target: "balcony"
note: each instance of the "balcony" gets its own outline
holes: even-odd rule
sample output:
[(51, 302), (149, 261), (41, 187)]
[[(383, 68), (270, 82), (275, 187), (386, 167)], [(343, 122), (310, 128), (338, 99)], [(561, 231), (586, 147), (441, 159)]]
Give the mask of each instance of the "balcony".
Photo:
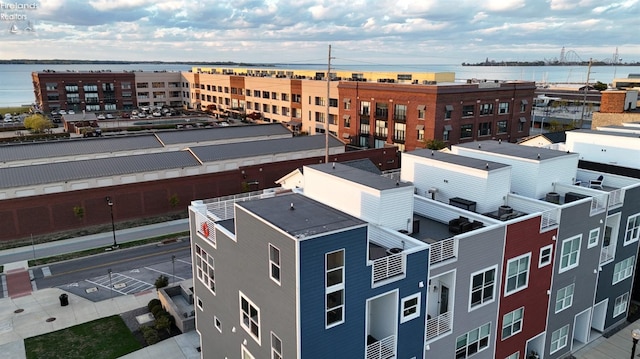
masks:
[(429, 340), (435, 338), (448, 332), (452, 330), (453, 316), (453, 312), (447, 312), (427, 320), (426, 329), (426, 333), (425, 340)]
[(430, 244), (430, 265), (448, 260), (456, 257), (456, 241), (454, 237), (435, 242)]
[(373, 280), (374, 284), (383, 280), (404, 274), (404, 256), (402, 253), (398, 253), (377, 259), (373, 261), (372, 270)]
[(391, 335), (383, 339), (375, 341), (371, 338), (372, 343), (369, 343), (370, 340), (368, 338), (368, 344), (366, 350), (366, 359), (389, 359), (395, 357), (395, 335)]

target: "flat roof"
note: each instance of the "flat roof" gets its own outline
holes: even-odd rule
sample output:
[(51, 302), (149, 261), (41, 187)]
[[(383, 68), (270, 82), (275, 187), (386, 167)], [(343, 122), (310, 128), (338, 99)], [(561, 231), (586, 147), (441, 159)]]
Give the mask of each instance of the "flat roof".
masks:
[[(625, 137), (632, 138), (639, 138), (639, 135), (637, 133), (617, 131), (606, 131), (606, 127), (601, 130), (594, 130), (582, 129), (571, 131), (577, 133), (582, 133), (594, 135), (609, 136)], [(618, 128), (627, 130), (632, 131), (637, 128), (629, 126), (619, 126)], [(613, 127), (612, 125), (607, 127)]]
[(108, 153), (143, 149), (162, 148), (162, 145), (153, 134), (138, 134), (129, 136), (115, 137), (79, 138), (42, 142), (18, 143), (12, 144), (0, 145), (0, 162), (7, 162), (25, 160), (33, 160), (41, 158), (49, 158), (89, 154)]
[[(277, 227), (294, 237), (299, 239), (324, 233), (366, 224), (366, 222), (306, 197), (303, 195), (294, 193), (268, 198), (242, 202), (236, 204)], [(294, 209), (291, 209), (292, 204)]]
[[(323, 149), (325, 146), (325, 135), (314, 135), (312, 136), (300, 136), (288, 138), (270, 139), (258, 141), (222, 144), (189, 147), (195, 156), (203, 162), (209, 162), (239, 158), (244, 158), (269, 154), (287, 153)], [(330, 135), (329, 142), (329, 146), (333, 148), (337, 147), (344, 148), (344, 144)]]
[(490, 141), (477, 141), (454, 145), (457, 147), (472, 149), (479, 151), (497, 154), (507, 157), (514, 157), (541, 161), (546, 159), (563, 157), (564, 156), (576, 156), (576, 154), (567, 152), (536, 147), (526, 146), (509, 143), (505, 141)]
[(408, 155), (412, 155), (420, 157), (429, 158), (434, 160), (479, 170), (489, 171), (506, 167), (510, 167), (510, 165), (497, 162), (478, 159), (439, 151), (435, 151), (427, 149), (420, 149), (405, 153)]
[(109, 177), (129, 174), (196, 166), (201, 164), (187, 151), (173, 151), (170, 152), (114, 157), (76, 161), (14, 167), (0, 168), (0, 188), (12, 188), (93, 178)]
[(170, 145), (184, 143), (192, 143), (222, 140), (240, 138), (250, 138), (258, 136), (271, 136), (288, 135), (293, 136), (292, 132), (280, 123), (273, 124), (253, 125), (219, 127), (203, 129), (192, 129), (176, 131), (168, 131), (156, 132), (156, 135), (161, 143), (165, 145)]
[(323, 163), (307, 166), (307, 167), (356, 183), (379, 190), (386, 190), (396, 188), (413, 186), (412, 184), (404, 182), (398, 182), (392, 179), (350, 166), (339, 163)]

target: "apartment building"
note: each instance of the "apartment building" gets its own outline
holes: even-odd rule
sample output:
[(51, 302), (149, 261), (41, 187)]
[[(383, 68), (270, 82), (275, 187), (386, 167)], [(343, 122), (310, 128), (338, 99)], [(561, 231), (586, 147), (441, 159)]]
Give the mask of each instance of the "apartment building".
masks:
[(135, 89), (137, 102), (137, 106), (142, 107), (147, 107), (151, 106), (160, 107), (166, 106), (173, 107), (182, 107), (183, 103), (182, 98), (183, 98), (182, 89), (183, 78), (181, 72), (162, 71), (144, 72), (140, 71), (134, 73), (135, 77)]
[[(562, 358), (622, 323), (628, 311), (640, 231), (640, 184), (637, 179), (607, 173), (605, 182), (598, 183), (596, 172), (578, 168), (580, 155), (576, 153), (515, 145), (504, 141), (482, 141), (451, 146), (451, 154), (423, 149), (402, 154), (402, 171), (389, 180), (338, 164), (311, 165), (297, 173), (305, 177), (288, 186), (296, 193), (289, 198), (304, 198), (356, 220), (368, 230), (369, 251), (346, 250), (358, 257), (340, 268), (352, 276), (343, 282), (344, 295), (355, 295), (344, 302), (343, 332), (317, 323), (311, 328), (302, 324), (301, 313), (296, 316), (271, 303), (284, 301), (267, 290), (256, 293), (260, 313), (288, 313), (289, 327), (297, 330), (289, 339), (297, 348), (292, 357), (337, 356), (377, 358), (530, 358)], [(253, 342), (240, 328), (238, 336), (233, 328), (243, 324), (241, 289), (233, 288), (230, 299), (210, 296), (201, 275), (195, 285), (195, 293), (202, 301), (197, 327), (202, 336), (203, 358), (214, 357), (222, 347), (227, 358), (238, 358), (245, 350), (255, 357), (263, 357), (273, 349), (268, 342)], [(327, 274), (326, 254), (337, 249), (317, 242), (308, 254), (317, 261), (305, 262), (300, 248), (293, 255), (270, 259), (263, 232), (249, 238), (260, 254), (251, 260), (258, 268), (233, 272), (232, 278), (220, 272), (215, 273), (216, 283), (231, 280), (253, 286), (283, 257), (296, 264), (295, 274), (314, 273), (317, 283), (300, 279), (295, 298), (315, 297), (303, 301), (311, 306), (288, 304), (306, 313), (323, 308), (323, 294), (331, 292), (321, 278)], [(239, 213), (261, 201), (232, 204), (230, 199), (224, 208), (236, 208), (234, 221), (217, 216), (220, 201), (194, 202), (190, 208), (194, 259), (204, 249), (214, 265), (227, 267), (228, 258), (242, 258), (246, 250), (219, 233), (245, 227)], [(375, 273), (361, 271), (363, 263), (374, 265), (380, 259), (405, 261), (404, 279), (392, 277), (384, 286), (385, 294), (376, 291)], [(287, 234), (286, 225), (304, 232), (306, 238), (316, 232), (316, 226), (298, 215), (296, 202), (282, 198), (278, 216), (281, 235)], [(407, 327), (401, 318), (405, 309), (423, 318)], [(363, 276), (358, 298), (347, 285), (357, 281), (356, 272)], [(215, 326), (217, 313), (230, 313), (221, 332)], [(273, 214), (253, 210), (252, 214), (267, 224)], [(383, 247), (386, 256), (377, 258), (370, 243)], [(423, 261), (416, 273), (412, 273), (416, 252)], [(234, 247), (234, 255), (217, 250), (222, 244)], [(206, 232), (216, 234), (215, 243), (201, 234), (206, 221)], [(411, 328), (413, 340), (403, 334), (403, 328)], [(271, 325), (263, 321), (262, 332), (272, 331)], [(414, 354), (414, 344), (423, 346), (423, 353)], [(379, 304), (371, 300), (381, 294)], [(341, 240), (343, 247), (353, 242)], [(283, 198), (274, 193), (264, 195)], [(386, 313), (382, 308), (394, 308)]]

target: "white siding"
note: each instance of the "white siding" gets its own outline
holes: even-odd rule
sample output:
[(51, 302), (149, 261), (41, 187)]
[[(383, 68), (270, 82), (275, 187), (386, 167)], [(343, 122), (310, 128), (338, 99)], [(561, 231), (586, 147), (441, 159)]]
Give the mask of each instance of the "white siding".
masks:
[(632, 137), (621, 135), (583, 132), (579, 132), (567, 131), (566, 147), (569, 151), (579, 153), (580, 159), (594, 162), (615, 164), (621, 166), (636, 168), (640, 168), (640, 139), (636, 137)]

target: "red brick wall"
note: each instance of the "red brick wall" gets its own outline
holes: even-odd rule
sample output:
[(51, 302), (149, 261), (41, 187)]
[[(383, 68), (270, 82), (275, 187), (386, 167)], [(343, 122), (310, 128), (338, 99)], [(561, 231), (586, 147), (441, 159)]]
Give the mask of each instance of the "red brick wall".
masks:
[(600, 113), (624, 113), (624, 108), (626, 95), (626, 91), (601, 91), (601, 96)]

